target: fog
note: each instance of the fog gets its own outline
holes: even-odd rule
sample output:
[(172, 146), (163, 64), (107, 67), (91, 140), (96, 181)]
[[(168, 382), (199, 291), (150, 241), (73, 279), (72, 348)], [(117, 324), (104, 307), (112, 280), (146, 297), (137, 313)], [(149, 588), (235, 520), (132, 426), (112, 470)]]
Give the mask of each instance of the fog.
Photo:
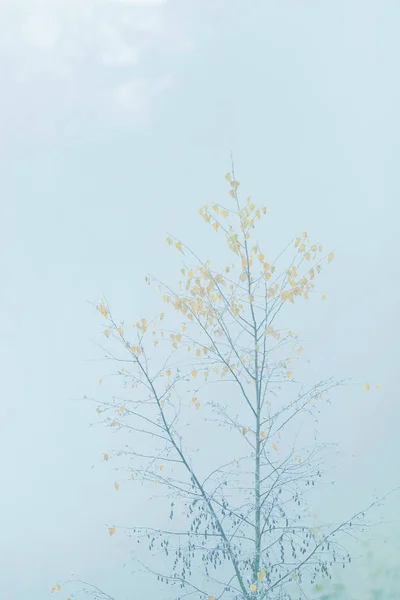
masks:
[[(179, 237), (203, 258), (216, 259), (222, 251), (223, 238), (213, 234), (196, 212), (201, 205), (226, 199), (231, 150), (242, 192), (269, 209), (258, 235), (265, 233), (265, 247), (276, 254), (302, 230), (335, 251), (335, 260), (321, 276), (317, 287), (329, 300), (304, 302), (285, 313), (286, 326), (302, 330), (310, 380), (351, 377), (356, 384), (337, 390), (319, 416), (319, 438), (339, 445), (331, 478), (336, 484), (320, 488), (314, 517), (340, 519), (369, 504), (375, 492), (381, 496), (400, 484), (400, 461), (398, 383), (400, 286), (398, 278), (399, 194), (399, 87), (397, 73), (399, 4), (390, 0), (240, 2), (235, 0), (203, 1), (0, 0), (0, 154), (2, 212), (0, 305), (3, 315), (0, 338), (3, 429), (0, 442), (2, 480), (0, 597), (9, 600), (44, 600), (55, 582), (75, 576), (99, 586), (117, 600), (129, 600), (152, 590), (166, 600), (173, 597), (142, 575), (132, 575), (130, 552), (134, 542), (124, 535), (108, 536), (109, 524), (133, 526), (150, 518), (149, 491), (122, 484), (116, 493), (114, 465), (102, 460), (120, 442), (98, 423), (94, 405), (79, 398), (119, 393), (97, 344), (103, 343), (101, 318), (95, 307), (105, 293), (117, 319), (132, 322), (165, 310), (159, 294), (143, 280), (149, 272), (172, 285), (178, 281), (182, 258), (164, 244), (167, 233)], [(399, 498), (397, 493), (370, 518), (387, 522), (370, 532), (378, 555), (395, 557)], [(355, 562), (349, 577), (365, 581), (363, 567)]]

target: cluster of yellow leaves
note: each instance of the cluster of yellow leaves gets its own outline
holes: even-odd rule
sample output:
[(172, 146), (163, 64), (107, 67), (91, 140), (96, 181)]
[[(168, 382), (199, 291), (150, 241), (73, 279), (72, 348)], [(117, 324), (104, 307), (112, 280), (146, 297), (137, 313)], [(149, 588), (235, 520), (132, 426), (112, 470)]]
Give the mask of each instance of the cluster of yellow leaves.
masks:
[[(365, 383), (364, 385), (364, 389), (367, 391), (369, 391), (371, 387), (371, 384), (369, 383)], [(376, 386), (375, 384), (376, 389), (380, 390), (381, 389), (381, 385), (377, 384)]]
[(104, 304), (105, 303), (101, 303), (101, 304), (96, 306), (96, 309), (106, 318), (108, 316), (108, 312)]
[(177, 240), (174, 244), (174, 240), (170, 237), (169, 238), (168, 236), (166, 240), (169, 245), (174, 245), (177, 250), (184, 254), (184, 252), (182, 246), (182, 242), (178, 241)]
[(58, 592), (60, 592), (62, 588), (61, 589), (61, 585), (57, 582), (52, 588), (51, 586), (51, 593)]
[[(286, 272), (290, 288), (281, 290), (281, 298), (284, 303), (287, 299), (293, 304), (296, 296), (302, 296), (308, 300), (310, 290), (314, 289), (315, 285), (311, 282), (315, 279), (315, 275), (321, 273), (321, 265), (317, 264), (315, 267), (311, 267), (306, 275), (300, 277), (297, 271), (297, 267), (293, 265)], [(296, 239), (294, 244), (299, 253), (303, 254), (305, 260), (310, 261), (315, 259), (318, 252), (322, 252), (322, 245), (313, 244), (309, 241), (307, 233), (305, 231), (302, 235)], [(328, 256), (328, 262), (332, 261), (335, 253), (331, 252)], [(325, 293), (321, 299), (326, 299)]]
[(141, 350), (142, 351), (140, 346), (131, 346), (130, 348), (130, 352), (135, 355), (137, 355), (137, 356), (141, 354)]
[[(221, 308), (224, 307), (224, 298), (221, 292), (222, 288), (227, 287), (227, 283), (223, 275), (219, 274), (212, 274), (210, 270), (210, 263), (208, 260), (204, 266), (189, 270), (186, 276), (185, 288), (188, 294), (180, 296), (175, 294), (172, 298), (170, 294), (163, 294), (162, 298), (165, 303), (171, 303), (175, 310), (181, 313), (189, 320), (199, 319), (204, 321), (208, 329), (216, 328)], [(231, 311), (237, 315), (244, 307), (237, 302), (232, 301)]]
[(270, 324), (265, 331), (264, 334), (272, 337), (277, 340), (279, 340), (281, 336), (280, 337), (280, 333), (275, 330)]
[[(148, 326), (146, 319), (142, 318), (141, 320), (136, 323), (136, 326), (143, 334), (147, 332)], [(121, 332), (119, 331), (121, 330), (117, 329), (118, 332)], [(121, 334), (122, 336), (122, 331)]]
[(192, 400), (193, 405), (195, 406), (197, 410), (200, 408), (200, 403), (197, 398), (198, 397), (193, 397)]
[(267, 293), (267, 298), (272, 298), (276, 296), (279, 290), (279, 285), (277, 282), (274, 286), (270, 286)]
[[(229, 232), (217, 217), (227, 218), (231, 211), (215, 203), (210, 211), (208, 203), (199, 209), (199, 213), (206, 223), (210, 223), (216, 232), (220, 228), (225, 230), (228, 246), (231, 250), (237, 254), (241, 248), (241, 244), (238, 238), (238, 234), (232, 232), (232, 226), (229, 226)], [(246, 200), (246, 206), (237, 213), (239, 217), (240, 229), (247, 241), (250, 236), (249, 230), (255, 226), (255, 219), (260, 219), (262, 212), (264, 215), (268, 209), (264, 206), (258, 209), (249, 197)], [(227, 173), (226, 178), (230, 185), (229, 195), (237, 201), (237, 191), (240, 185), (239, 181), (232, 179), (231, 174)], [(173, 240), (170, 240), (169, 244), (173, 244)]]

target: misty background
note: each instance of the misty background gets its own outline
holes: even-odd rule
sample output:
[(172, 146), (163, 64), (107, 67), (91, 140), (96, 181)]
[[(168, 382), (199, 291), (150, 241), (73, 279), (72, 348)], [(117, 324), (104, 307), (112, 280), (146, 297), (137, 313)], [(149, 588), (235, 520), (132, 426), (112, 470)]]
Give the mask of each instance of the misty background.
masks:
[[(122, 535), (108, 536), (107, 523), (133, 525), (144, 520), (149, 504), (130, 487), (115, 491), (113, 466), (102, 463), (102, 454), (117, 444), (105, 428), (88, 425), (96, 422), (95, 405), (78, 400), (84, 394), (96, 396), (99, 377), (104, 379), (102, 392), (116, 393), (96, 343), (101, 341), (102, 322), (93, 306), (105, 293), (116, 317), (131, 322), (163, 311), (159, 294), (143, 281), (148, 272), (172, 284), (178, 280), (180, 256), (165, 246), (166, 233), (175, 235), (207, 259), (218, 255), (224, 239), (213, 234), (197, 214), (199, 206), (227, 198), (225, 174), (229, 169), (231, 149), (242, 191), (268, 207), (265, 246), (275, 253), (302, 230), (336, 252), (336, 258), (316, 283), (328, 302), (313, 300), (286, 314), (287, 327), (300, 328), (314, 379), (350, 377), (359, 384), (338, 391), (331, 406), (325, 406), (320, 419), (321, 437), (340, 445), (331, 487), (322, 489), (316, 514), (339, 519), (368, 504), (374, 493), (383, 494), (400, 484), (398, 360), (400, 286), (399, 281), (399, 95), (398, 69), (400, 4), (395, 1), (352, 0), (218, 1), (0, 0), (0, 126), (1, 260), (0, 265), (2, 433), (0, 439), (1, 473), (0, 597), (9, 600), (41, 600), (49, 596), (51, 585), (74, 574), (103, 588), (119, 600), (131, 599), (149, 589), (149, 581), (129, 573), (130, 540)], [(379, 537), (379, 548), (392, 544), (399, 528), (398, 495), (370, 519), (390, 521)], [(382, 390), (364, 391), (365, 382), (382, 385)]]

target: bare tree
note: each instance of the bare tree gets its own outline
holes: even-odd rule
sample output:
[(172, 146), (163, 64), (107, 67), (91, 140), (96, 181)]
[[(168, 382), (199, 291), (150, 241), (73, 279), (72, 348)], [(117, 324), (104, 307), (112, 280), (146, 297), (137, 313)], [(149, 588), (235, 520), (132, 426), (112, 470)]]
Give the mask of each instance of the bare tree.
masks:
[[(279, 599), (305, 595), (305, 584), (330, 575), (333, 563), (344, 565), (352, 561), (341, 540), (362, 523), (363, 510), (340, 524), (314, 526), (310, 511), (313, 488), (323, 474), (325, 445), (318, 444), (309, 427), (303, 434), (306, 419), (315, 419), (323, 402), (334, 388), (346, 382), (329, 378), (308, 386), (293, 374), (301, 371), (302, 351), (299, 334), (281, 326), (285, 308), (315, 293), (315, 281), (324, 264), (333, 260), (333, 253), (324, 254), (321, 245), (311, 242), (305, 231), (272, 260), (267, 258), (254, 237), (256, 223), (266, 214), (266, 207), (257, 207), (249, 197), (241, 203), (233, 170), (226, 177), (229, 184), (230, 204), (200, 208), (201, 217), (217, 232), (222, 232), (234, 261), (219, 269), (201, 258), (180, 241), (168, 236), (167, 242), (183, 254), (182, 278), (176, 290), (148, 275), (146, 282), (158, 286), (166, 306), (175, 310), (171, 312), (172, 329), (161, 329), (166, 320), (163, 312), (150, 322), (143, 318), (130, 331), (116, 320), (105, 298), (97, 308), (107, 323), (103, 333), (108, 339), (106, 357), (115, 363), (126, 392), (96, 404), (101, 422), (117, 431), (133, 435), (134, 441), (104, 455), (104, 461), (119, 457), (124, 461), (130, 479), (153, 486), (156, 498), (167, 511), (163, 514), (144, 514), (142, 526), (109, 526), (111, 537), (120, 529), (149, 547), (145, 559), (142, 549), (136, 557), (137, 564), (171, 589), (170, 597), (179, 600), (193, 594), (203, 599)], [(99, 590), (86, 584), (96, 598), (112, 598)]]

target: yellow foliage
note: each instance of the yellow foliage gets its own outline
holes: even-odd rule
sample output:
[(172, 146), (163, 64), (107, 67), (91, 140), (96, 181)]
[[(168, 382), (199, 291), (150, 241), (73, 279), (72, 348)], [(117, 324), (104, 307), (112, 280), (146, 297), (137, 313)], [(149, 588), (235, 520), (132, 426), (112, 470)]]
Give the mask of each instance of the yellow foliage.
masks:
[(257, 577), (259, 580), (263, 580), (265, 577), (265, 571), (261, 571), (257, 573)]
[(96, 307), (99, 312), (105, 317), (109, 316), (108, 315), (108, 312), (106, 308), (103, 303)]
[(120, 486), (118, 482), (116, 482), (115, 481), (114, 486), (116, 490), (117, 491), (118, 491)]
[(251, 584), (249, 589), (250, 589), (251, 592), (256, 592), (257, 588), (256, 584), (252, 583), (254, 584)]
[(109, 535), (112, 536), (115, 534), (116, 530), (116, 528), (115, 527), (112, 527), (108, 528)]

